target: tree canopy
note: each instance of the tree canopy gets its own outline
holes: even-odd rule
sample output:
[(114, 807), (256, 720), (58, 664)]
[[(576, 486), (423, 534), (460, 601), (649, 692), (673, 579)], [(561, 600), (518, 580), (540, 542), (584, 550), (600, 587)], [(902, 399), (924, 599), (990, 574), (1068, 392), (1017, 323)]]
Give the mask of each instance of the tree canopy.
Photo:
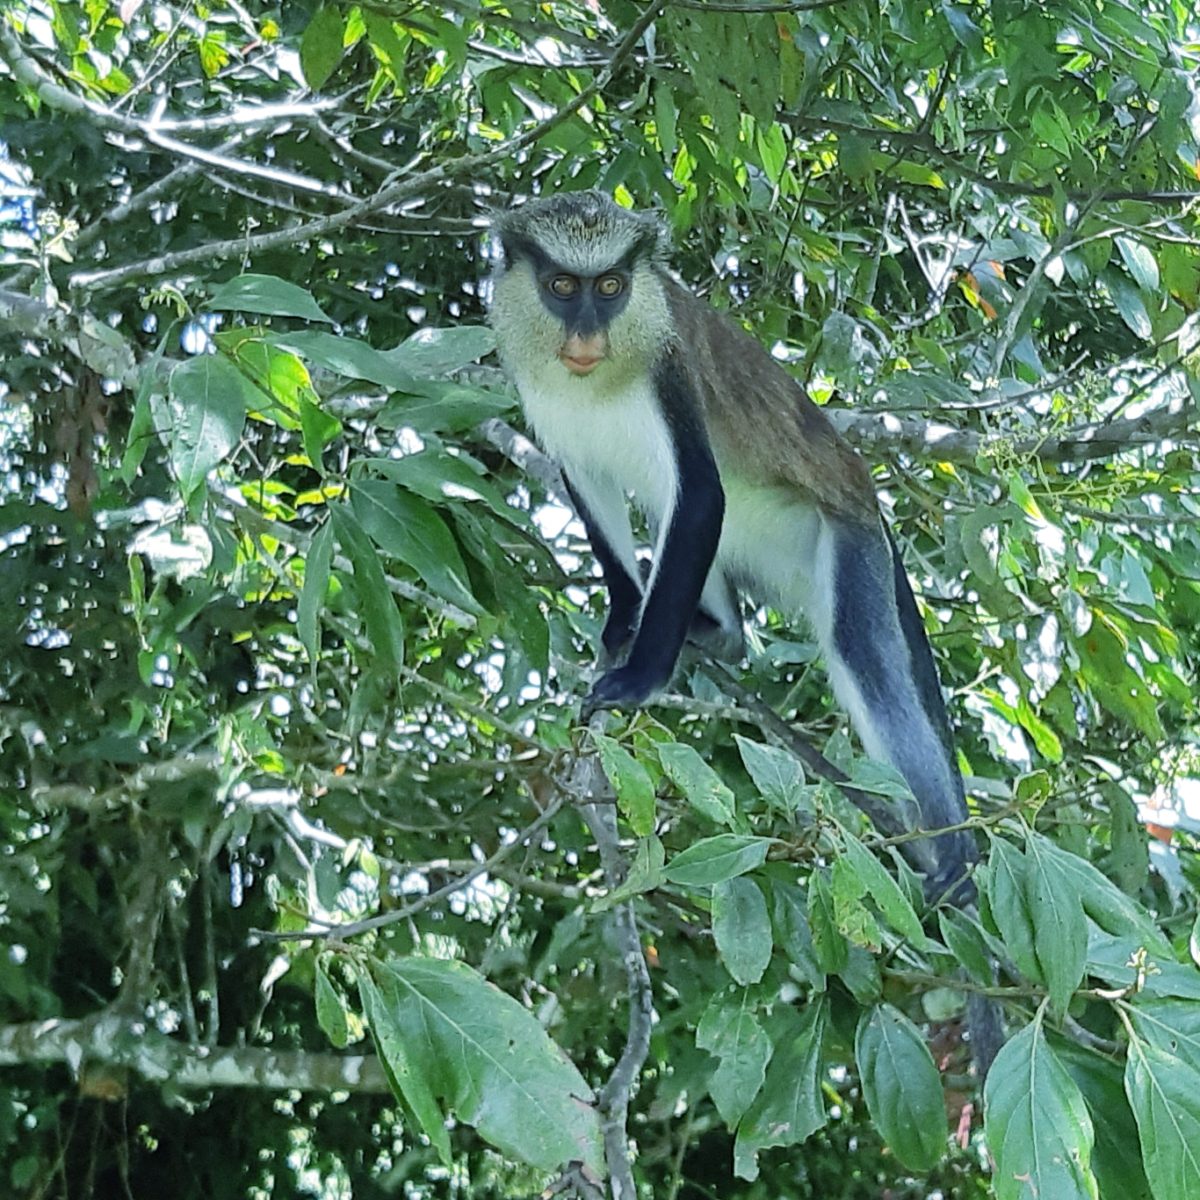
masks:
[[(718, 0), (311, 3), (11, 0), (0, 10), (0, 428), (0, 947), (0, 1187), (15, 1196), (772, 1198), (947, 1197), (1180, 1200), (1200, 1194), (1200, 771), (1196, 679), (1200, 651), (1199, 18), (1184, 0)], [(770, 347), (867, 459), (912, 576), (945, 687), (981, 857), (974, 905), (930, 904), (901, 850), (916, 836), (906, 787), (853, 741), (806, 630), (748, 611), (749, 658), (733, 670), (691, 655), (666, 695), (640, 712), (579, 723), (606, 601), (555, 465), (527, 439), (486, 323), (490, 214), (526, 199), (585, 187), (664, 216), (679, 277)], [(967, 1009), (1001, 1008), (1009, 1038), (984, 1078), (972, 1065)]]

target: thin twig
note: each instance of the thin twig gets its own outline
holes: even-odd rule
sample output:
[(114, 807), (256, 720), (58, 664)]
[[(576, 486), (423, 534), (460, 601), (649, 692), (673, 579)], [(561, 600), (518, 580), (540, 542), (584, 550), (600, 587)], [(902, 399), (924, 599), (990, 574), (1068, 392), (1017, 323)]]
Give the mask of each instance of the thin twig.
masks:
[[(620, 42), (592, 83), (559, 109), (517, 137), (480, 152), (445, 161), (381, 189), (376, 194), (328, 216), (270, 232), (227, 240), (155, 257), (107, 271), (82, 272), (71, 277), (71, 286), (84, 291), (113, 288), (142, 277), (173, 273), (200, 263), (208, 264), (230, 257), (251, 257), (257, 253), (315, 239), (360, 223), (364, 217), (439, 187), (455, 179), (480, 175), (498, 162), (515, 157), (579, 111), (606, 88), (668, 1), (653, 0)], [(6, 45), (0, 37), (0, 49)]]

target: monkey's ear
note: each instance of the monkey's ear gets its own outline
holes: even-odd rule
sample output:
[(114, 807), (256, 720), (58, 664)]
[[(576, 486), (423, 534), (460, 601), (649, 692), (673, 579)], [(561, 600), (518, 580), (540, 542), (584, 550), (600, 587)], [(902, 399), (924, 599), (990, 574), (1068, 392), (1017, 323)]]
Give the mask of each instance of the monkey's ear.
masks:
[(493, 234), (498, 240), (502, 250), (504, 267), (509, 269), (521, 260), (531, 261), (536, 267), (538, 260), (542, 257), (534, 241), (528, 236), (511, 228), (507, 228), (502, 222), (497, 222), (493, 227)]
[(641, 226), (630, 252), (626, 257), (631, 261), (645, 257), (657, 262), (665, 262), (670, 256), (672, 247), (669, 229), (665, 220), (655, 213), (646, 212), (637, 214)]

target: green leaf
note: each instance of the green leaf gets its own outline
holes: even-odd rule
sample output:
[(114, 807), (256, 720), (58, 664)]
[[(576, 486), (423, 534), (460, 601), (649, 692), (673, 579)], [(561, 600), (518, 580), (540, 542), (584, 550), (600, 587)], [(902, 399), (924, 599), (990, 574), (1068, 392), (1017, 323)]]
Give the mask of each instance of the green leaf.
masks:
[(956, 41), (965, 48), (975, 53), (981, 52), (983, 48), (983, 31), (971, 18), (966, 9), (946, 0), (942, 0), (940, 11), (947, 22)]
[(655, 788), (647, 769), (615, 740), (597, 732), (593, 732), (592, 737), (598, 749), (603, 769), (616, 794), (619, 809), (639, 837), (646, 837), (654, 831), (656, 805)]
[(919, 918), (898, 884), (873, 854), (851, 833), (841, 828), (840, 840), (845, 862), (852, 868), (879, 909), (892, 927), (916, 947), (923, 948), (927, 942)]
[(773, 1039), (774, 1050), (761, 1092), (739, 1123), (735, 1151), (735, 1172), (739, 1177), (752, 1181), (758, 1177), (757, 1153), (767, 1148), (798, 1145), (826, 1123), (827, 1117), (822, 1100), (821, 1088), (822, 1046), (827, 1018), (827, 1002), (820, 1000), (808, 1004), (799, 1014), (789, 1006), (781, 1019), (782, 1028)]
[(1094, 1135), (1092, 1123), (1078, 1087), (1045, 1041), (1040, 1014), (1002, 1048), (988, 1072), (984, 1092), (986, 1141), (997, 1165), (992, 1183), (998, 1200), (1098, 1200), (1096, 1183), (1090, 1164)]
[(489, 327), (464, 325), (445, 328), (422, 328), (396, 347), (383, 353), (383, 357), (397, 368), (415, 377), (434, 377), (450, 373), (478, 361), (495, 349), (496, 341), (494, 332)]
[(846, 939), (838, 928), (833, 897), (828, 869), (822, 868), (813, 872), (808, 885), (808, 918), (816, 960), (826, 974), (839, 974), (846, 966), (849, 948)]
[(166, 435), (172, 464), (176, 472), (183, 496), (188, 499), (204, 482), (209, 471), (231, 453), (242, 437), (247, 409), (270, 402), (237, 368), (219, 355), (200, 355), (176, 366), (170, 376), (169, 428), (159, 431)]
[(1067, 880), (1080, 898), (1085, 914), (1105, 932), (1116, 936), (1127, 935), (1138, 937), (1152, 952), (1173, 958), (1169, 943), (1146, 910), (1119, 889), (1091, 863), (1042, 839), (1042, 851), (1053, 861), (1050, 869), (1057, 872)]
[(319, 306), (310, 292), (291, 282), (269, 275), (246, 273), (219, 284), (213, 290), (206, 307), (220, 311), (236, 311), (259, 314), (289, 316), (332, 324), (332, 320)]
[[(1100, 783), (1100, 790), (1109, 810), (1110, 852), (1103, 861), (1103, 871), (1097, 872), (1123, 900), (1128, 900), (1126, 893), (1136, 894), (1147, 881), (1149, 870), (1149, 849), (1147, 832), (1138, 818), (1137, 807), (1133, 799), (1120, 785), (1113, 783)], [(1085, 911), (1088, 899), (1085, 894)], [(1148, 919), (1147, 914), (1142, 914), (1143, 919)]]
[(863, 902), (867, 892), (866, 885), (846, 858), (840, 857), (834, 862), (830, 877), (830, 890), (837, 929), (853, 944), (876, 952), (882, 947), (882, 932), (875, 917)]
[(502, 493), (482, 473), (482, 469), (470, 459), (450, 453), (438, 446), (429, 445), (419, 452), (392, 459), (369, 458), (360, 463), (364, 469), (380, 474), (435, 504), (444, 504), (448, 501), (481, 501), (496, 515), (511, 524), (519, 520), (519, 513), (508, 505)]
[(419, 387), (419, 393), (395, 397), (387, 403), (377, 417), (377, 424), (386, 429), (409, 427), (420, 433), (454, 433), (472, 429), (486, 420), (500, 415), (515, 407), (515, 396), (452, 383), (419, 383), (412, 381), (410, 387), (397, 389), (411, 393)]
[(1137, 1126), (1124, 1091), (1122, 1065), (1094, 1051), (1057, 1037), (1052, 1044), (1055, 1053), (1081, 1090), (1094, 1124), (1095, 1142), (1091, 1164), (1097, 1180), (1099, 1195), (1105, 1200), (1151, 1200), (1151, 1192), (1142, 1167), (1140, 1154), (1130, 1152), (1137, 1141)]
[(421, 499), (389, 482), (381, 480), (359, 480), (351, 484), (351, 500), (354, 510), (364, 529), (380, 549), (410, 566), (430, 588), (446, 599), (473, 614), (482, 615), (485, 611), (470, 591), (467, 572), (454, 537), (441, 517)]
[(317, 364), (347, 379), (362, 380), (377, 384), (391, 391), (414, 392), (419, 387), (413, 376), (396, 365), (384, 354), (362, 341), (322, 331), (286, 331), (270, 334), (270, 343), (299, 355), (308, 362)]
[(790, 814), (802, 807), (807, 795), (804, 772), (799, 760), (783, 749), (758, 743), (736, 734), (735, 740), (747, 771), (759, 792), (769, 803)]
[(322, 962), (318, 959), (315, 975), (315, 999), (316, 1013), (319, 1025), (334, 1046), (340, 1049), (347, 1046), (349, 1039), (348, 1019), (344, 1000), (329, 978)]
[(665, 860), (665, 850), (660, 839), (652, 834), (638, 841), (626, 877), (619, 885), (592, 901), (592, 912), (604, 911), (644, 893), (660, 887), (663, 881), (663, 867)]
[(1191, 964), (1178, 963), (1169, 949), (1164, 953), (1148, 948), (1144, 940), (1138, 937), (1115, 937), (1093, 930), (1089, 939), (1088, 971), (1114, 987), (1136, 990), (1148, 996), (1200, 1000), (1200, 972)]
[(402, 40), (393, 23), (388, 17), (371, 11), (363, 11), (362, 17), (369, 42), (373, 50), (387, 69), (392, 78), (398, 82), (401, 77), (409, 43), (407, 39)]
[(715, 944), (724, 965), (736, 982), (744, 986), (756, 983), (761, 979), (770, 961), (772, 952), (772, 933), (766, 902), (761, 890), (753, 880), (742, 877), (737, 877), (714, 884), (712, 898), (712, 927)]
[(1026, 872), (1024, 881), (1029, 912), (1033, 923), (1035, 952), (1055, 1010), (1062, 1015), (1082, 979), (1086, 962), (1088, 941), (1086, 924), (1080, 896), (1071, 878), (1055, 868), (1059, 857), (1048, 850), (1049, 842), (1029, 830), (1026, 839)]
[(393, 1019), (393, 987), (378, 988), (368, 973), (363, 970), (359, 980), (360, 997), (376, 1050), (394, 1094), (408, 1105), (425, 1135), (433, 1145), (443, 1166), (449, 1167), (452, 1160), (446, 1121), (435, 1095), (434, 1073), (427, 1064), (428, 1044), (416, 1043), (409, 1033)]
[(507, 1156), (547, 1172), (571, 1161), (582, 1161), (597, 1175), (604, 1173), (600, 1125), (591, 1088), (530, 1012), (463, 963), (421, 958), (401, 958), (372, 964), (370, 977), (363, 975), (362, 993), (377, 1050), (444, 1162), (450, 1163), (449, 1144), (444, 1122), (450, 1111)]
[(1118, 236), (1115, 241), (1118, 250), (1127, 268), (1142, 292), (1150, 296), (1157, 296), (1160, 291), (1160, 277), (1157, 263), (1151, 251), (1142, 243), (1125, 236)]
[(663, 770), (674, 785), (684, 794), (690, 805), (702, 815), (715, 823), (730, 826), (736, 825), (735, 800), (734, 793), (693, 747), (676, 742), (659, 744), (657, 751)]
[(297, 633), (315, 670), (320, 650), (320, 620), (329, 584), (333, 545), (333, 531), (332, 522), (326, 521), (313, 536), (305, 561), (303, 584), (297, 607)]
[(986, 942), (981, 931), (971, 918), (961, 911), (944, 907), (938, 912), (939, 926), (943, 941), (972, 978), (983, 986), (990, 986), (994, 983)]
[(685, 886), (694, 887), (716, 884), (743, 874), (756, 868), (764, 862), (773, 839), (741, 834), (727, 833), (698, 841), (672, 858), (666, 868), (665, 877), (671, 882)]
[(825, 974), (817, 958), (807, 912), (807, 900), (804, 890), (795, 884), (776, 880), (771, 885), (774, 897), (773, 913), (776, 940), (789, 961), (815, 991), (825, 990)]
[(354, 589), (362, 606), (363, 616), (374, 653), (386, 672), (392, 672), (403, 662), (403, 631), (398, 610), (390, 592), (377, 551), (356, 519), (349, 505), (340, 503), (328, 506), (337, 539), (353, 566)]
[(1128, 1049), (1125, 1077), (1125, 1089), (1137, 1123), (1145, 1171), (1156, 1200), (1182, 1200), (1200, 1195), (1200, 1072), (1183, 1060), (1151, 1044), (1132, 1036)]
[(1117, 310), (1128, 327), (1141, 339), (1147, 341), (1151, 339), (1153, 331), (1152, 323), (1142, 298), (1138, 290), (1123, 278), (1108, 273), (1105, 278)]
[(1200, 1072), (1200, 1002), (1184, 999), (1138, 996), (1129, 1011), (1134, 1027), (1141, 1036), (1159, 1048), (1180, 1057), (1194, 1069)]
[(133, 412), (119, 469), (120, 477), (127, 488), (136, 479), (139, 468), (155, 434), (155, 428), (151, 397), (160, 374), (162, 363), (168, 342), (177, 334), (177, 322), (172, 322), (167, 325), (151, 357), (143, 364), (133, 405)]
[(718, 1111), (728, 1127), (733, 1129), (761, 1089), (773, 1048), (756, 1015), (752, 1010), (748, 994), (742, 990), (734, 999), (722, 995), (714, 997), (697, 1026), (696, 1045), (720, 1059), (720, 1063), (709, 1084), (709, 1090)]
[(928, 1170), (943, 1156), (947, 1147), (947, 1121), (940, 1079), (931, 1055), (917, 1027), (897, 1009), (887, 1004), (879, 1004), (863, 1015), (858, 1024), (855, 1041), (855, 1055), (868, 1108), (877, 1129), (900, 1161), (913, 1170)]
[(312, 402), (307, 396), (301, 395), (299, 402), (300, 419), (305, 453), (313, 467), (323, 475), (323, 451), (344, 430), (341, 421)]
[(334, 72), (343, 55), (345, 27), (339, 6), (330, 4), (319, 9), (304, 31), (300, 47), (300, 63), (305, 80), (313, 90), (319, 90)]
[(1042, 982), (1043, 978), (1034, 944), (1034, 922), (1029, 910), (1027, 885), (1028, 864), (1024, 855), (1002, 839), (994, 838), (991, 843), (991, 851), (985, 873), (986, 889), (990, 911), (1008, 952), (1023, 975), (1032, 982)]

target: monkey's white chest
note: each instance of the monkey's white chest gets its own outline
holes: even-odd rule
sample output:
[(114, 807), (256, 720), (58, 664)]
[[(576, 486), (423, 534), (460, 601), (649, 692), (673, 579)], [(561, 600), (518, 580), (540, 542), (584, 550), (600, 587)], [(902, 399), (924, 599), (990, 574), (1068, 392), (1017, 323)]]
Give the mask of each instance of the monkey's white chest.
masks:
[(554, 373), (566, 376), (564, 387), (544, 378), (517, 378), (524, 411), (545, 451), (561, 463), (574, 481), (584, 475), (594, 483), (632, 494), (637, 505), (652, 518), (661, 519), (672, 507), (677, 485), (677, 467), (668, 430), (648, 381), (621, 390), (608, 390), (595, 377), (575, 378), (558, 368)]

